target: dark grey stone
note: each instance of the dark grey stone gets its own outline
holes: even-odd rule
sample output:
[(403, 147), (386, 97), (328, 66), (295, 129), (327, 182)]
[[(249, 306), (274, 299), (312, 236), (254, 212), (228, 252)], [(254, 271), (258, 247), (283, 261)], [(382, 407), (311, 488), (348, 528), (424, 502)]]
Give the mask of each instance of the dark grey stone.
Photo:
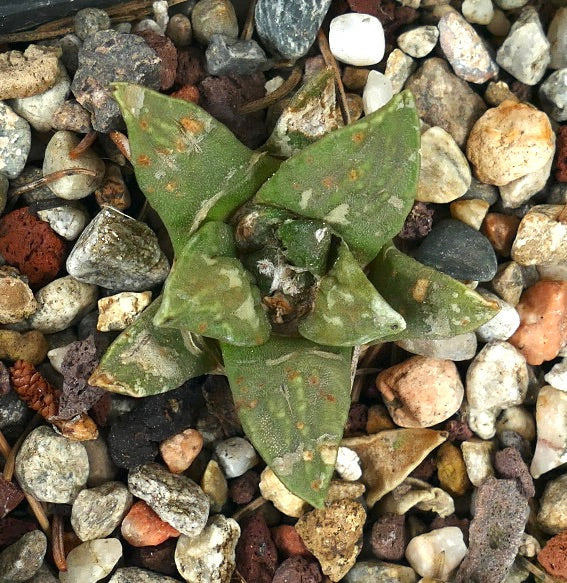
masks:
[(79, 11), (75, 16), (74, 21), (75, 33), (81, 40), (85, 40), (89, 36), (101, 30), (106, 30), (110, 28), (111, 22), (110, 18), (107, 12), (99, 8), (86, 8)]
[(0, 583), (15, 583), (24, 582), (35, 574), (41, 566), (47, 549), (47, 539), (44, 533), (39, 530), (34, 530), (23, 535), (19, 540), (3, 550), (0, 554)]
[(269, 62), (264, 52), (255, 40), (240, 40), (227, 37), (223, 35), (214, 34), (208, 46), (205, 54), (206, 58), (206, 67), (209, 74), (218, 76), (233, 73), (239, 75), (247, 75), (260, 70), (266, 70), (269, 66)]

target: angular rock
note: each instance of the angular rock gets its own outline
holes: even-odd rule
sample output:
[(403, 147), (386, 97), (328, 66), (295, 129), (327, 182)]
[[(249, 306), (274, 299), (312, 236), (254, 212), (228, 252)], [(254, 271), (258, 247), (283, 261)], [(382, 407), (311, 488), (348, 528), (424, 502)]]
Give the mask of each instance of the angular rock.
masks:
[(220, 464), (224, 471), (227, 478), (233, 478), (242, 475), (248, 470), (255, 466), (259, 461), (259, 457), (250, 442), (241, 437), (233, 437), (218, 443), (215, 447), (215, 452)]
[(539, 89), (539, 95), (543, 108), (549, 115), (553, 119), (558, 122), (562, 122), (567, 121), (567, 67), (551, 74), (541, 86)]
[[(492, 212), (487, 214), (481, 227), (481, 231), (488, 239), (497, 253), (504, 257), (509, 257), (512, 245), (517, 232), (520, 221), (518, 217), (512, 215), (508, 215)], [(500, 188), (507, 188), (507, 185)], [(522, 178), (517, 180), (524, 180)]]
[(151, 303), (152, 293), (148, 291), (138, 293), (132, 292), (123, 292), (115, 295), (102, 298), (98, 301), (98, 307), (99, 313), (97, 323), (97, 330), (103, 332), (121, 330), (126, 328), (133, 323), (142, 311)]
[(492, 460), (494, 456), (495, 444), (491, 441), (475, 438), (462, 442), (461, 449), (468, 477), (471, 483), (475, 486), (479, 486), (489, 477), (494, 475)]
[(74, 17), (74, 23), (75, 33), (81, 40), (85, 40), (89, 36), (101, 30), (108, 30), (111, 26), (111, 21), (108, 13), (101, 9), (97, 8), (84, 8), (76, 13)]
[(228, 484), (226, 478), (219, 465), (215, 460), (209, 460), (199, 484), (203, 491), (209, 499), (211, 513), (216, 512), (220, 512), (227, 501), (228, 497)]
[(138, 31), (136, 34), (142, 37), (151, 49), (153, 49), (158, 56), (160, 60), (159, 77), (160, 75), (160, 89), (164, 91), (172, 88), (175, 80), (178, 62), (177, 55), (177, 51), (173, 43), (168, 37), (150, 30)]
[(547, 483), (540, 501), (539, 510), (537, 514), (537, 522), (541, 529), (550, 534), (558, 534), (567, 529), (567, 473)]
[(393, 89), (389, 78), (378, 71), (372, 70), (369, 73), (362, 97), (365, 115), (368, 115), (379, 109), (388, 103), (393, 98)]
[(47, 549), (47, 539), (44, 533), (40, 530), (34, 530), (23, 535), (20, 539), (3, 550), (0, 554), (0, 583), (16, 583), (25, 582), (35, 574), (41, 566)]
[(494, 463), (495, 468), (500, 478), (507, 479), (516, 480), (518, 489), (523, 496), (527, 498), (532, 498), (535, 494), (535, 489), (533, 481), (528, 469), (519, 452), (514, 448), (509, 447), (496, 452)]
[(464, 495), (470, 488), (471, 484), (468, 478), (466, 465), (461, 450), (455, 444), (446, 441), (438, 450), (436, 458), (437, 474), (440, 486), (451, 495), (456, 497)]
[(259, 488), (262, 496), (267, 500), (271, 501), (277, 509), (287, 516), (298, 518), (307, 510), (308, 505), (305, 501), (291, 493), (278, 478), (270, 468), (266, 467), (261, 474), (260, 479)]
[(220, 76), (232, 73), (239, 75), (247, 75), (268, 68), (269, 64), (265, 54), (257, 42), (252, 39), (248, 40), (242, 40), (234, 39), (218, 34), (214, 34), (211, 39), (205, 54), (206, 58), (206, 66), (209, 74)]
[(531, 199), (534, 195), (543, 190), (549, 178), (554, 158), (553, 153), (545, 165), (540, 169), (525, 175), (505, 185), (500, 186), (499, 190), (502, 202), (504, 208), (517, 208)]

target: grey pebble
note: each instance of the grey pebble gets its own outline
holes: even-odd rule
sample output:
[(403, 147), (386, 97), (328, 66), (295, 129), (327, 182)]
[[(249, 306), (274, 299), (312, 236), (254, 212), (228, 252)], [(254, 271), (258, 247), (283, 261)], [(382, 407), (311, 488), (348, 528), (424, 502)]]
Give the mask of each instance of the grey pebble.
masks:
[(115, 479), (118, 471), (111, 458), (106, 441), (103, 437), (99, 435), (98, 439), (82, 442), (87, 452), (89, 463), (89, 473), (87, 485), (90, 489), (104, 484)]
[(189, 46), (192, 41), (192, 30), (190, 18), (184, 14), (179, 13), (172, 16), (169, 21), (166, 30), (166, 34), (174, 44), (178, 48)]
[(233, 39), (216, 33), (212, 37), (205, 53), (206, 63), (206, 68), (209, 74), (219, 76), (226, 75), (230, 73), (238, 75), (247, 75), (257, 71), (266, 69), (269, 65), (266, 55), (257, 42), (252, 39), (248, 40)]
[(551, 55), (550, 68), (555, 69), (559, 69), (567, 67), (567, 7), (558, 7), (549, 25), (548, 32), (548, 39), (550, 43), (550, 51)]
[(31, 146), (31, 130), (27, 121), (15, 113), (13, 109), (6, 104), (0, 101), (0, 172), (10, 179), (16, 178), (24, 168)]
[(200, 43), (207, 46), (214, 34), (221, 34), (227, 37), (235, 39), (238, 37), (238, 22), (234, 8), (230, 0), (200, 0), (195, 6), (191, 13), (191, 21), (194, 38)]
[(232, 437), (216, 444), (215, 449), (215, 455), (227, 478), (232, 478), (240, 476), (253, 467), (260, 461), (258, 456), (253, 446), (245, 439), (241, 437)]
[(543, 108), (551, 118), (558, 122), (567, 121), (567, 68), (562, 68), (552, 73), (541, 86), (539, 90), (539, 95)]
[(42, 220), (47, 222), (55, 232), (68, 241), (73, 241), (81, 234), (89, 220), (89, 216), (87, 211), (83, 206), (77, 205), (63, 205), (61, 206), (37, 211), (38, 217)]
[[(16, 457), (15, 474), (22, 489), (41, 501), (65, 504), (71, 504), (87, 481), (89, 470), (88, 456), (82, 443), (70, 440), (58, 434), (48, 426), (40, 426), (32, 431), (25, 439)], [(71, 465), (68, 460), (74, 460)]]
[[(21, 199), (28, 205), (41, 201), (55, 200), (56, 196), (46, 184), (21, 195)], [(18, 177), (10, 183), (14, 189), (29, 183), (43, 178), (43, 173), (41, 169), (34, 166), (26, 166)]]
[(117, 569), (111, 578), (108, 583), (178, 583), (178, 580), (159, 573), (154, 572), (136, 567), (126, 567)]
[(44, 562), (33, 576), (24, 583), (58, 583), (58, 579), (53, 575), (48, 565)]
[(439, 38), (439, 30), (436, 26), (430, 25), (425, 25), (414, 28), (399, 35), (397, 41), (398, 45), (402, 51), (411, 57), (418, 58), (424, 57), (430, 53), (436, 45)]
[(0, 554), (0, 583), (17, 583), (24, 582), (35, 574), (41, 566), (47, 549), (47, 539), (44, 533), (38, 529), (25, 534), (16, 542), (4, 549)]
[(475, 357), (477, 346), (477, 339), (475, 333), (470, 333), (462, 334), (449, 338), (434, 339), (426, 338), (418, 338), (401, 340), (396, 342), (397, 345), (410, 353), (438, 359), (457, 361), (462, 361), (471, 359)]
[(67, 260), (66, 266), (69, 273), (80, 280), (118, 291), (141, 291), (146, 290), (164, 281), (169, 271), (169, 262), (160, 247), (155, 233), (144, 223), (136, 220), (110, 207), (104, 207), (89, 224), (78, 239)]
[(84, 40), (89, 36), (101, 30), (106, 30), (110, 28), (111, 22), (108, 13), (101, 9), (95, 8), (85, 8), (76, 12), (74, 19), (75, 34), (82, 40)]
[(52, 125), (53, 129), (58, 130), (67, 130), (78, 133), (85, 134), (92, 130), (90, 119), (90, 113), (77, 102), (74, 100), (70, 100), (63, 103), (53, 114)]
[(4, 434), (7, 439), (18, 438), (27, 422), (32, 415), (32, 412), (18, 396), (14, 391), (9, 391), (7, 394), (0, 396), (0, 429)]
[(208, 520), (210, 503), (208, 498), (197, 484), (185, 476), (171, 473), (158, 464), (152, 463), (137, 467), (128, 474), (128, 486), (132, 494), (145, 501), (158, 515), (162, 519), (182, 533), (190, 537), (196, 536), (203, 530)]
[(78, 68), (79, 52), (82, 46), (82, 41), (74, 34), (68, 34), (57, 40), (56, 44), (61, 48), (62, 54), (60, 58), (70, 76), (73, 76), (76, 72)]

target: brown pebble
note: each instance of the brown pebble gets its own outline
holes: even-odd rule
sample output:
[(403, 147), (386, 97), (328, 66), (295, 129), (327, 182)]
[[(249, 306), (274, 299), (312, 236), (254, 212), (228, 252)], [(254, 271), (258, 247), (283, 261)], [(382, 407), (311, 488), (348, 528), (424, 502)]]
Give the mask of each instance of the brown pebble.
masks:
[(255, 470), (248, 470), (245, 474), (231, 480), (229, 484), (229, 497), (237, 504), (247, 504), (253, 500), (259, 493), (259, 489), (260, 475)]
[(0, 358), (12, 361), (23, 360), (35, 365), (40, 364), (45, 358), (49, 349), (47, 341), (44, 335), (35, 329), (28, 332), (22, 333), (12, 330), (0, 330)]
[(21, 489), (14, 483), (5, 479), (1, 474), (0, 477), (0, 519), (5, 517), (8, 514), (22, 502), (24, 498), (24, 495)]
[(567, 581), (567, 531), (563, 531), (552, 538), (548, 541), (543, 549), (538, 553), (537, 557), (539, 562), (548, 574), (556, 578), (561, 581)]
[(366, 427), (366, 434), (373, 434), (384, 430), (393, 429), (396, 427), (389, 414), (385, 406), (381, 405), (372, 405), (368, 410), (368, 415)]
[(199, 47), (191, 46), (178, 51), (178, 61), (175, 82), (178, 85), (197, 85), (206, 77), (205, 60), (204, 52)]
[(366, 405), (359, 403), (353, 403), (350, 408), (344, 432), (344, 436), (347, 437), (364, 433), (368, 417), (368, 408)]
[(236, 549), (236, 568), (245, 581), (257, 583), (271, 583), (277, 567), (278, 561), (277, 551), (264, 517), (260, 514), (256, 513), (244, 519), (241, 523), (241, 534)]
[(142, 37), (147, 44), (154, 50), (160, 59), (160, 88), (162, 91), (171, 88), (175, 81), (178, 62), (177, 50), (171, 40), (167, 37), (150, 30), (136, 32), (137, 35)]
[(121, 211), (127, 210), (131, 204), (131, 196), (123, 178), (119, 166), (112, 164), (107, 164), (104, 178), (101, 186), (96, 189), (94, 193), (97, 204), (101, 207), (106, 206), (110, 206)]
[(506, 215), (499, 213), (488, 213), (484, 219), (481, 227), (481, 231), (488, 239), (496, 252), (503, 257), (509, 257), (511, 250), (520, 222), (518, 217), (511, 215)]
[(370, 70), (368, 69), (358, 67), (346, 66), (343, 71), (342, 80), (345, 88), (351, 91), (362, 91), (365, 87)]
[(290, 525), (279, 525), (271, 529), (272, 537), (280, 555), (287, 558), (293, 556), (312, 557), (312, 556), (294, 527)]
[(472, 431), (468, 426), (465, 421), (458, 419), (451, 419), (445, 423), (444, 430), (448, 432), (448, 441), (456, 441), (460, 442), (465, 441), (470, 439), (475, 435)]
[(272, 583), (320, 583), (322, 580), (322, 575), (318, 563), (313, 560), (308, 560), (302, 557), (292, 557), (283, 561), (276, 571)]
[(405, 516), (388, 513), (377, 519), (372, 528), (371, 543), (372, 552), (376, 558), (388, 561), (399, 561), (403, 559), (408, 540), (407, 534), (405, 528)]

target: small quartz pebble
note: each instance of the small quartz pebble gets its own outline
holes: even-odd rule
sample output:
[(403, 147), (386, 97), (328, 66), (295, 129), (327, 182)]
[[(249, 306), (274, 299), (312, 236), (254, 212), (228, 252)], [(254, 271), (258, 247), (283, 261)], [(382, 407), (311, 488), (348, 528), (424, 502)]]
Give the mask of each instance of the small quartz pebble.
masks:
[(531, 86), (537, 84), (543, 76), (551, 60), (550, 49), (550, 44), (545, 35), (536, 9), (530, 6), (523, 9), (518, 18), (512, 26), (505, 40), (498, 50), (496, 60), (500, 66), (523, 83)]
[(182, 533), (192, 537), (200, 533), (208, 520), (210, 502), (207, 497), (193, 481), (182, 475), (172, 474), (156, 463), (139, 466), (130, 472), (128, 478), (128, 485), (132, 494), (147, 502), (160, 518)]
[(97, 330), (104, 332), (120, 330), (124, 329), (134, 322), (141, 312), (151, 303), (152, 291), (145, 291), (140, 293), (132, 292), (122, 292), (115, 295), (102, 298), (98, 300), (98, 306), (99, 314), (97, 324)]
[(368, 14), (354, 13), (348, 13), (336, 17), (331, 21), (329, 29), (329, 41), (330, 49), (334, 57), (344, 63), (356, 66), (364, 66), (373, 65), (381, 61), (384, 55), (385, 47), (384, 31), (381, 22), (375, 17)]
[(207, 45), (211, 40), (213, 35), (218, 34), (235, 40), (238, 36), (238, 24), (236, 14), (233, 6), (230, 0), (200, 0), (195, 6), (191, 13), (191, 21), (193, 33), (196, 40), (203, 45)]
[(365, 115), (368, 115), (382, 107), (391, 100), (393, 93), (392, 83), (388, 77), (377, 71), (371, 70), (367, 79), (362, 98)]
[[(25, 439), (16, 457), (15, 474), (22, 489), (41, 501), (65, 504), (69, 504), (73, 502), (82, 488), (86, 485), (89, 471), (89, 465), (87, 453), (82, 443), (70, 440), (54, 432), (50, 427), (40, 426), (32, 431)], [(71, 465), (68, 460), (74, 460)]]
[(94, 539), (84, 543), (74, 548), (66, 557), (67, 567), (67, 571), (60, 571), (59, 579), (61, 583), (95, 583), (110, 574), (113, 568), (120, 559), (122, 555), (122, 546), (118, 538)]
[(427, 427), (438, 424), (453, 415), (459, 408), (463, 399), (464, 391), (456, 366), (453, 362), (446, 360), (440, 360), (419, 356), (414, 356), (403, 362), (385, 370), (378, 375), (376, 382), (377, 387), (382, 394), (384, 401), (392, 418), (397, 425), (403, 427)]
[(101, 30), (105, 30), (109, 29), (111, 25), (111, 21), (108, 13), (101, 9), (95, 8), (86, 8), (81, 10), (80, 10), (75, 14), (73, 24), (74, 22), (75, 33), (81, 40), (85, 40), (89, 36)]
[(450, 205), (450, 209), (451, 217), (479, 230), (490, 206), (486, 200), (472, 198), (470, 199), (462, 199), (453, 201)]
[(215, 445), (215, 454), (227, 478), (234, 478), (242, 475), (248, 470), (254, 467), (259, 461), (259, 457), (250, 442), (243, 438), (239, 437), (232, 437)]
[(526, 440), (531, 441), (535, 439), (536, 435), (535, 419), (529, 410), (522, 406), (513, 406), (505, 409), (498, 418), (496, 426), (498, 435), (506, 431), (511, 431), (516, 433)]
[(37, 310), (38, 305), (29, 286), (24, 279), (18, 277), (18, 273), (15, 269), (11, 272), (0, 268), (0, 324), (12, 324), (20, 321), (28, 317)]
[(10, 179), (14, 179), (20, 174), (24, 167), (31, 147), (31, 131), (28, 122), (17, 114), (13, 109), (4, 103), (0, 102), (0, 172)]
[(477, 338), (474, 332), (462, 334), (448, 338), (432, 339), (434, 338), (418, 338), (401, 340), (396, 342), (398, 346), (411, 353), (435, 359), (457, 361), (469, 360), (475, 357), (477, 349)]
[(361, 478), (362, 472), (360, 466), (360, 461), (358, 455), (352, 450), (346, 447), (339, 447), (337, 453), (337, 458), (335, 464), (335, 470), (343, 480), (350, 481), (355, 481)]
[(558, 581), (567, 581), (567, 531), (556, 535), (548, 541), (543, 549), (537, 554), (538, 561), (548, 573)]
[(57, 171), (76, 168), (83, 168), (92, 171), (94, 175), (75, 174), (63, 177), (49, 183), (49, 187), (58, 197), (69, 200), (81, 199), (87, 196), (100, 186), (105, 172), (104, 162), (89, 148), (77, 157), (72, 158), (69, 153), (79, 144), (80, 140), (76, 135), (68, 131), (58, 131), (51, 138), (46, 149), (42, 172), (47, 175)]
[(540, 389), (537, 399), (536, 408), (537, 442), (533, 458), (531, 462), (530, 471), (533, 477), (537, 479), (543, 474), (567, 462), (567, 449), (565, 445), (567, 441), (567, 393), (556, 389), (550, 386), (545, 386)]
[(78, 495), (73, 504), (71, 516), (71, 526), (81, 541), (92, 540), (105, 537), (111, 534), (114, 529), (118, 527), (132, 504), (133, 499), (125, 485), (120, 482), (108, 482), (98, 487), (82, 490)]
[(540, 503), (539, 510), (537, 514), (537, 523), (546, 533), (553, 534), (557, 534), (563, 531), (567, 531), (567, 473), (547, 483), (542, 496), (539, 501)]
[(567, 7), (558, 7), (556, 12), (549, 25), (547, 37), (550, 43), (550, 48), (551, 58), (549, 67), (553, 69), (561, 69), (567, 67)]
[(499, 312), (490, 320), (475, 330), (478, 339), (482, 342), (488, 343), (493, 341), (506, 340), (516, 331), (520, 324), (520, 316), (515, 308), (497, 296), (485, 290), (477, 289), (476, 291), (486, 299), (497, 304), (499, 308)]
[(421, 135), (421, 143), (422, 151), (420, 172), (416, 200), (423, 202), (442, 203), (448, 203), (460, 197), (468, 191), (471, 183), (471, 173), (467, 159), (450, 134), (440, 127), (431, 127)]
[(415, 58), (420, 58), (424, 57), (430, 53), (436, 45), (439, 38), (439, 30), (436, 26), (430, 25), (416, 27), (398, 36), (397, 41), (399, 48), (408, 55)]
[(469, 23), (474, 24), (488, 25), (492, 21), (494, 14), (494, 8), (491, 0), (464, 0), (462, 6), (462, 13)]
[(564, 357), (561, 362), (554, 365), (551, 369), (544, 377), (545, 381), (556, 389), (562, 390), (567, 392), (567, 357)]
[(229, 583), (235, 568), (235, 549), (241, 533), (240, 527), (236, 521), (219, 514), (210, 518), (207, 524), (201, 533), (194, 537), (180, 536), (175, 549), (175, 562), (182, 577), (189, 583), (193, 583), (199, 581), (211, 583)]
[(178, 583), (178, 580), (158, 573), (136, 567), (123, 567), (116, 570), (108, 583)]
[(98, 294), (97, 287), (93, 285), (79, 281), (71, 276), (67, 276), (56, 280), (44, 287), (35, 295), (39, 306), (36, 312), (30, 316), (29, 321), (33, 328), (44, 333), (54, 333), (64, 330), (77, 321), (86, 313), (96, 306)]
[(388, 583), (417, 583), (418, 578), (414, 570), (409, 567), (381, 561), (373, 560), (366, 560), (364, 561), (358, 561), (343, 579), (344, 583), (369, 583), (373, 582)]
[(308, 504), (303, 500), (290, 492), (269, 467), (267, 467), (262, 471), (259, 486), (261, 494), (265, 499), (271, 501), (277, 509), (287, 516), (298, 518), (307, 510)]
[(179, 532), (169, 524), (161, 519), (144, 501), (138, 501), (131, 507), (122, 521), (121, 529), (121, 533), (125, 541), (131, 545), (136, 547), (155, 546), (162, 543), (171, 537), (175, 537), (179, 536)]
[(400, 561), (404, 558), (405, 549), (407, 545), (407, 537), (405, 525), (405, 516), (389, 513), (380, 515), (372, 527), (371, 546), (373, 555), (379, 559), (396, 561)]
[(499, 68), (492, 58), (488, 49), (473, 27), (455, 10), (442, 16), (438, 24), (440, 46), (456, 75), (467, 81), (474, 83), (483, 83), (498, 75)]
[(539, 89), (539, 95), (543, 108), (549, 115), (553, 119), (558, 122), (562, 122), (567, 121), (567, 67), (551, 74), (541, 86)]
[(524, 176), (519, 178), (499, 187), (500, 194), (504, 208), (517, 208), (531, 199), (536, 194), (544, 188), (550, 175), (554, 157), (552, 153), (545, 165), (538, 170), (529, 173)]
[(210, 500), (210, 513), (220, 512), (223, 507), (226, 503), (228, 499), (228, 483), (218, 463), (214, 459), (209, 461), (201, 478), (200, 487)]
[(468, 477), (471, 483), (477, 487), (485, 481), (490, 476), (494, 475), (494, 471), (492, 463), (492, 459), (495, 447), (491, 441), (475, 439), (470, 439), (462, 443), (461, 448)]
[(399, 93), (403, 88), (405, 83), (409, 77), (415, 70), (417, 68), (417, 64), (415, 60), (401, 50), (396, 48), (392, 51), (388, 57), (384, 74), (390, 79), (392, 87), (393, 94)]
[[(448, 526), (414, 537), (409, 543), (406, 549), (405, 556), (412, 568), (423, 577), (438, 577), (446, 581), (462, 561), (467, 552), (467, 548), (464, 542), (462, 531), (457, 527)], [(436, 558), (442, 553), (444, 558), (443, 565), (439, 571)]]
[(35, 574), (41, 566), (47, 549), (47, 539), (44, 533), (40, 530), (34, 530), (23, 535), (20, 539), (4, 549), (0, 553), (0, 583), (16, 583), (25, 582)]
[(75, 240), (81, 234), (89, 220), (89, 215), (86, 209), (78, 204), (73, 205), (69, 204), (38, 211), (37, 216), (42, 220), (48, 223), (56, 233), (66, 240), (71, 241)]
[(49, 347), (46, 338), (41, 332), (34, 330), (28, 332), (22, 333), (12, 330), (8, 330), (0, 329), (0, 359), (5, 359), (9, 361), (25, 360), (35, 365), (39, 364), (45, 359)]
[(175, 473), (182, 473), (188, 468), (198, 455), (203, 446), (203, 438), (200, 432), (194, 429), (189, 428), (162, 441), (159, 447), (161, 455), (170, 472)]
[(206, 51), (206, 67), (209, 74), (220, 76), (230, 74), (243, 75), (247, 75), (259, 70), (263, 70), (269, 67), (269, 62), (264, 52), (254, 39), (247, 40), (233, 39), (220, 34), (214, 34), (211, 39)]

